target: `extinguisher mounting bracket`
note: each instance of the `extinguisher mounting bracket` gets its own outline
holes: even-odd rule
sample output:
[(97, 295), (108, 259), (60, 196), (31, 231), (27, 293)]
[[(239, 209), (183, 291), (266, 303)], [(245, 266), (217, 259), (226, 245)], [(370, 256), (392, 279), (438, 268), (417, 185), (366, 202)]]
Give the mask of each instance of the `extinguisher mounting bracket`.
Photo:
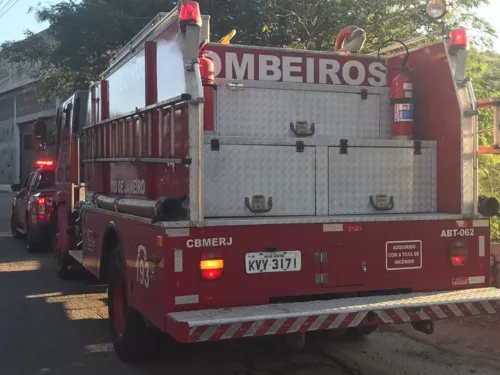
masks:
[(420, 155), (422, 154), (421, 149), (421, 141), (416, 140), (415, 142), (414, 140), (414, 155)]
[[(382, 64), (388, 69), (398, 70), (405, 71), (407, 70), (407, 65), (409, 58), (410, 54), (409, 50), (407, 46), (403, 41), (395, 39), (390, 39), (381, 44), (379, 48), (377, 53), (378, 59), (380, 62)], [(400, 44), (405, 50), (405, 56), (402, 61), (400, 66), (395, 67), (387, 65), (381, 58), (381, 52), (383, 48), (384, 47), (391, 44)]]

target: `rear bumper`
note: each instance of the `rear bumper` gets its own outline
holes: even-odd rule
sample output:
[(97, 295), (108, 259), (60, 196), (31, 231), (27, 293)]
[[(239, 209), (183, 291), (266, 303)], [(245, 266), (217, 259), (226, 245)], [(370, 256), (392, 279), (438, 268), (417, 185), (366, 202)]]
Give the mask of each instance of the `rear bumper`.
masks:
[(30, 235), (31, 235), (34, 242), (41, 243), (49, 240), (50, 238), (51, 223), (48, 221), (44, 222), (40, 222), (35, 225), (32, 227)]
[(455, 291), (404, 294), (400, 295), (350, 298), (324, 301), (278, 304), (169, 313), (166, 318), (166, 329), (177, 341), (188, 343), (273, 335), (321, 330), (341, 329), (366, 325), (396, 324), (408, 322), (430, 321), (459, 317), (500, 313), (500, 288), (482, 288)]

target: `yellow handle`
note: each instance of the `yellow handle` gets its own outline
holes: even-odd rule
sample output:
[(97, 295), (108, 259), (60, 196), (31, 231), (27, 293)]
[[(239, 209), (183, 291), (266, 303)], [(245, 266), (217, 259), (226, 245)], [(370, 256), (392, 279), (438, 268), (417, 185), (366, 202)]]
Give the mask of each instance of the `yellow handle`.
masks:
[(220, 39), (218, 43), (221, 44), (230, 44), (231, 39), (236, 35), (236, 30), (233, 29), (232, 31), (227, 34), (227, 35)]

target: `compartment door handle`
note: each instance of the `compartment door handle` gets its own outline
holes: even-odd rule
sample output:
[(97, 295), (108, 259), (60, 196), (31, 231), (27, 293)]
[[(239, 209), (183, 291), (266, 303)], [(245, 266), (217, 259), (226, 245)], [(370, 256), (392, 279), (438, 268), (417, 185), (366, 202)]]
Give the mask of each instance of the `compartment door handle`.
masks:
[(295, 125), (292, 123), (290, 123), (290, 128), (296, 137), (304, 137), (313, 136), (315, 133), (315, 125), (313, 122), (310, 126), (310, 131), (309, 129), (309, 125), (307, 121), (297, 121)]
[(256, 195), (252, 197), (252, 201), (250, 201), (250, 198), (246, 197), (245, 200), (245, 204), (248, 209), (249, 210), (254, 213), (266, 213), (271, 211), (273, 205), (273, 201), (272, 197), (269, 197), (267, 201), (267, 207), (266, 209), (265, 201), (265, 197), (262, 195)]
[(394, 197), (392, 196), (390, 197), (388, 201), (387, 202), (387, 197), (383, 195), (377, 195), (376, 197), (370, 196), (369, 199), (370, 203), (375, 210), (380, 211), (389, 211), (393, 209), (394, 207)]

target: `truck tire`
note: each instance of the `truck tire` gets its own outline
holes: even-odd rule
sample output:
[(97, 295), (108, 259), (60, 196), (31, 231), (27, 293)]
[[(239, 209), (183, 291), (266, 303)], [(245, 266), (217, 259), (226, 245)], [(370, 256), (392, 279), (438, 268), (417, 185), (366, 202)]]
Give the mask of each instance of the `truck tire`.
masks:
[(70, 280), (73, 275), (73, 270), (70, 263), (69, 256), (61, 256), (61, 255), (58, 249), (58, 242), (57, 238), (58, 228), (58, 222), (54, 222), (52, 227), (51, 234), (50, 244), (51, 248), (54, 253), (54, 256), (56, 260), (57, 270), (57, 274), (60, 279), (65, 280)]
[(22, 238), (24, 236), (19, 232), (18, 227), (14, 214), (12, 214), (11, 217), (11, 231), (13, 238), (18, 239)]
[(371, 334), (377, 330), (378, 326), (376, 325), (370, 325), (366, 326), (360, 326), (356, 327), (348, 328), (346, 333), (346, 337), (352, 339), (361, 339)]
[(57, 274), (60, 279), (65, 280), (71, 280), (73, 276), (73, 271), (71, 267), (69, 262), (68, 257), (65, 257), (57, 256)]
[(38, 252), (40, 247), (38, 243), (34, 242), (33, 238), (30, 233), (28, 224), (27, 226), (26, 224), (26, 231), (25, 240), (26, 248), (29, 253), (34, 253)]
[(147, 325), (143, 317), (135, 310), (127, 304), (127, 287), (125, 276), (124, 262), (121, 256), (121, 248), (118, 246), (113, 253), (109, 262), (108, 308), (109, 318), (112, 340), (115, 351), (120, 359), (124, 362), (135, 362), (144, 361), (155, 357), (158, 353), (160, 346), (159, 340), (160, 334), (158, 330)]

